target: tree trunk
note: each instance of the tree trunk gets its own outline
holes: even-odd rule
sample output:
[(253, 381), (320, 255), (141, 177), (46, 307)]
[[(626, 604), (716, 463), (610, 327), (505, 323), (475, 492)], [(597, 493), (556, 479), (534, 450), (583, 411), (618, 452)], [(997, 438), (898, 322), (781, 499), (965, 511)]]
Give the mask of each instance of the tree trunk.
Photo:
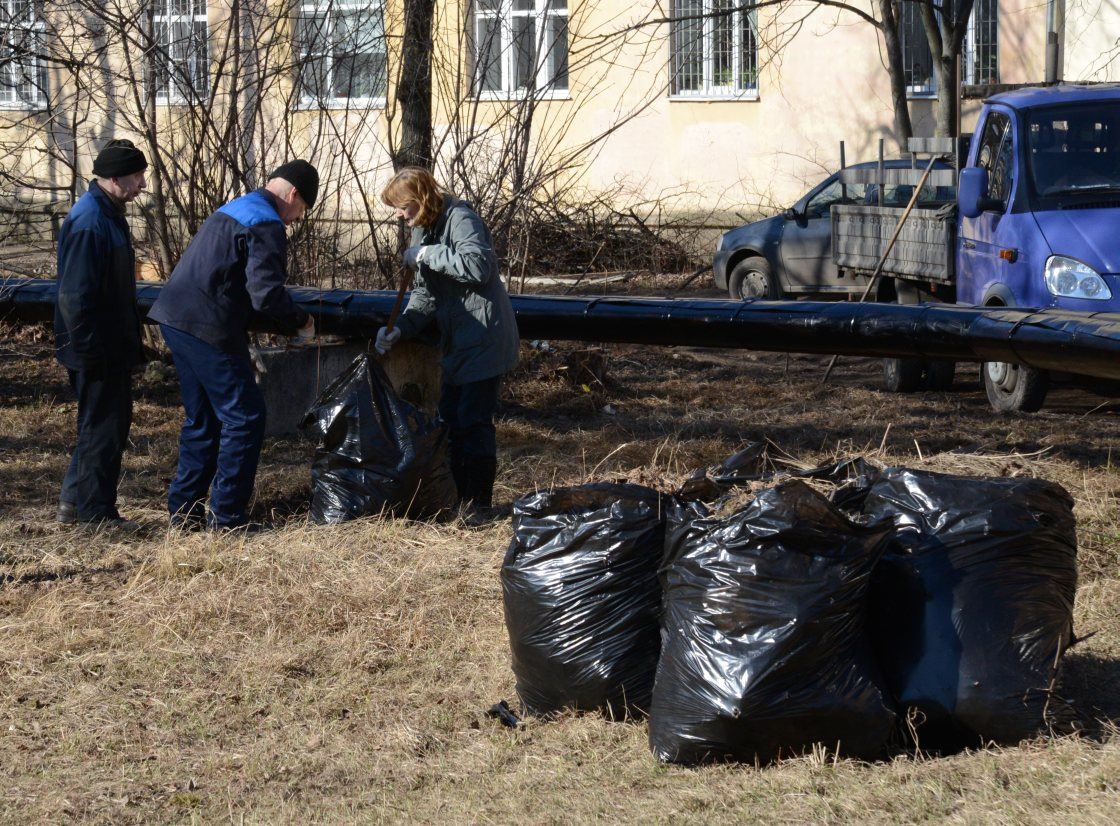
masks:
[[(162, 279), (169, 278), (176, 258), (171, 221), (166, 208), (165, 179), (169, 180), (164, 162), (163, 150), (157, 139), (156, 77), (158, 69), (154, 49), (146, 57), (148, 81), (144, 89), (142, 124), (151, 172), (147, 177), (151, 185), (153, 209), (155, 220), (156, 252), (158, 257), (157, 266)], [(145, 32), (149, 38), (154, 38), (154, 6), (148, 6), (145, 16)]]
[(883, 37), (891, 88), (891, 95), (894, 118), (894, 126), (895, 136), (902, 151), (906, 150), (908, 139), (914, 135), (908, 107), (900, 31), (901, 5), (902, 0), (878, 0), (881, 19), (881, 33)]
[(401, 116), (401, 142), (392, 158), (394, 169), (410, 166), (432, 167), (432, 29), (434, 16), (435, 0), (406, 0), (400, 76), (396, 94)]
[(934, 57), (938, 85), (937, 89), (938, 109), (935, 125), (935, 136), (954, 136), (957, 132), (957, 108), (959, 104), (958, 95), (959, 91), (957, 74), (958, 66), (957, 54), (941, 54)]

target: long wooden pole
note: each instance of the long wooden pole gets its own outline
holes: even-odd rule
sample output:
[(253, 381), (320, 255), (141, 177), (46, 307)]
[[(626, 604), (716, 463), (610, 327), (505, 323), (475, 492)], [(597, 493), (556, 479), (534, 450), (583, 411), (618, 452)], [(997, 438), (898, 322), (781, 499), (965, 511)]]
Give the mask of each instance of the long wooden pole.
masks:
[(386, 326), (387, 332), (391, 333), (402, 308), (404, 297), (412, 283), (414, 275), (414, 271), (406, 268), (401, 276), (400, 285)]

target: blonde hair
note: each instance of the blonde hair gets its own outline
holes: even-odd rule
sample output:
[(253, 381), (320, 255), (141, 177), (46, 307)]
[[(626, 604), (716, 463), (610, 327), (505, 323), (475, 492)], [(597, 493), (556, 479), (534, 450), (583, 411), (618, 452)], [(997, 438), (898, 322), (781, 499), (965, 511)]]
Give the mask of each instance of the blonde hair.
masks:
[(443, 191), (429, 171), (421, 167), (404, 167), (397, 172), (381, 192), (381, 199), (384, 204), (396, 208), (403, 208), (410, 203), (416, 203), (419, 208), (416, 220), (417, 225), (431, 227), (437, 221), (443, 206)]

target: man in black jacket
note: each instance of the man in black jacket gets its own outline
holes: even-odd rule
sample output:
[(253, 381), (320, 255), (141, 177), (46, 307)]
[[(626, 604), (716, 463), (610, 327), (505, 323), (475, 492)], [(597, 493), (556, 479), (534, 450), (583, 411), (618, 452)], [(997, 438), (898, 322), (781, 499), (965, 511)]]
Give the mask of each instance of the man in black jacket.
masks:
[(121, 518), (116, 506), (121, 461), (130, 428), (132, 409), (132, 369), (144, 361), (135, 293), (135, 258), (124, 206), (136, 198), (145, 187), (146, 156), (128, 140), (111, 140), (96, 157), (88, 192), (77, 201), (62, 226), (58, 238), (58, 295), (54, 319), (57, 359), (67, 370), (78, 399), (77, 440), (62, 486), (57, 518), (60, 523), (135, 529), (137, 524)]
[(286, 226), (300, 219), (317, 198), (318, 172), (307, 161), (295, 160), (275, 169), (264, 187), (233, 200), (213, 213), (196, 233), (148, 315), (157, 322), (172, 353), (180, 381), (185, 417), (180, 436), (177, 474), (169, 489), (168, 506), (173, 525), (186, 528), (244, 529), (265, 430), (264, 398), (255, 382), (248, 347), (248, 322), (252, 311), (266, 315), (292, 333), (311, 338), (315, 330), (312, 318), (295, 304), (285, 288), (287, 249)]

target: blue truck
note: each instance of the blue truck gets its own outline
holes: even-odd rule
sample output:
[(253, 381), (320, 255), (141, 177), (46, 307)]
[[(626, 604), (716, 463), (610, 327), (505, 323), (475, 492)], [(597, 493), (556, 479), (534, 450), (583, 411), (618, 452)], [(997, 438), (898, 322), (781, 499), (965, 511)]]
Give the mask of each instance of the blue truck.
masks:
[[(870, 192), (915, 185), (927, 164), (916, 162), (919, 153), (958, 155), (949, 168), (934, 160), (925, 184), (934, 193), (955, 185), (956, 210), (939, 203), (918, 203), (905, 222), (872, 287), (874, 300), (904, 303), (946, 301), (972, 305), (1056, 308), (1095, 312), (1120, 312), (1120, 84), (1023, 88), (986, 99), (967, 149), (957, 153), (954, 139), (913, 139), (914, 161), (907, 165), (862, 164), (839, 171), (836, 189)], [(867, 284), (905, 209), (897, 203), (854, 203), (851, 197), (840, 197), (830, 206), (830, 243), (820, 247), (832, 260), (817, 267), (819, 288), (800, 292), (859, 292)], [(982, 381), (992, 406), (999, 411), (1034, 411), (1041, 407), (1053, 377), (1041, 370), (991, 361), (982, 365)], [(901, 392), (950, 386), (953, 378), (952, 364), (890, 358), (883, 365), (887, 388)], [(766, 259), (767, 253), (742, 242), (745, 227), (726, 234), (716, 255), (717, 280), (747, 268), (743, 261)], [(771, 282), (757, 285), (778, 298), (790, 280), (771, 265), (763, 268)], [(774, 220), (796, 224), (813, 220), (795, 207)]]

